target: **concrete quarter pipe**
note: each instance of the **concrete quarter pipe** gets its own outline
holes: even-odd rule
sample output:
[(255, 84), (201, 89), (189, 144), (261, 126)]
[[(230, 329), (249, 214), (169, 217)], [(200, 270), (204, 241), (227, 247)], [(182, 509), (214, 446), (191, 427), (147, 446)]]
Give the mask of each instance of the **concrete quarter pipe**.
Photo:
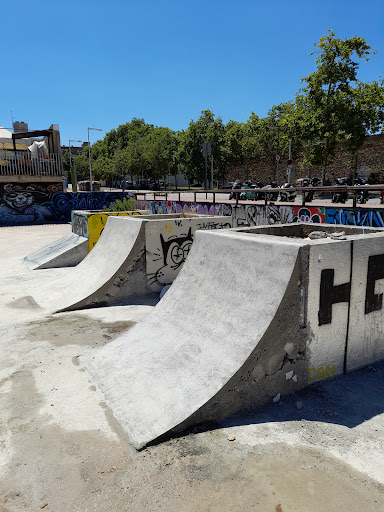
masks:
[[(30, 290), (29, 294), (39, 306), (51, 312), (65, 311), (109, 304), (128, 303), (153, 294), (158, 300), (158, 293), (164, 286), (173, 282), (185, 261), (193, 242), (194, 232), (199, 229), (219, 229), (231, 227), (230, 220), (226, 217), (193, 216), (183, 217), (177, 214), (170, 215), (109, 217), (100, 239), (91, 252), (75, 267), (68, 270), (65, 276)], [(17, 299), (13, 305), (19, 304), (21, 299)]]
[[(328, 378), (384, 357), (384, 350), (380, 333), (383, 322), (382, 301), (382, 271), (372, 268), (377, 259), (384, 258), (384, 233), (350, 228), (342, 239), (309, 240), (307, 234), (316, 229), (327, 231), (331, 226), (292, 224), (286, 226), (229, 230), (218, 232), (198, 232), (189, 259), (169, 292), (143, 321), (114, 342), (82, 358), (84, 364), (106, 396), (108, 405), (136, 448), (141, 448), (164, 434), (204, 421), (217, 419), (272, 399), (279, 400), (280, 394), (293, 392), (316, 380)], [(352, 323), (351, 312), (362, 308), (370, 327), (369, 344), (355, 341), (364, 337), (364, 331), (348, 332)], [(353, 262), (353, 245), (359, 258)], [(368, 236), (372, 244), (365, 244)]]

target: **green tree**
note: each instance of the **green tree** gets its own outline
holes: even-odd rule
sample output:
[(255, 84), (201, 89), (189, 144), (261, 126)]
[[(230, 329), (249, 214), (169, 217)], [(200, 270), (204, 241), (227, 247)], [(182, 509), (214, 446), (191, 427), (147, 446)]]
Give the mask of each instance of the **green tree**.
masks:
[(107, 156), (101, 155), (96, 159), (92, 161), (92, 172), (94, 180), (105, 180), (109, 186), (112, 186), (113, 179), (117, 177), (114, 168), (112, 159), (108, 158)]
[(163, 178), (167, 175), (173, 173), (175, 144), (175, 135), (173, 131), (168, 128), (162, 127), (157, 127), (149, 133), (145, 139), (144, 150), (145, 157), (147, 161), (148, 167), (152, 177), (156, 180)]
[(345, 117), (348, 113), (348, 101), (345, 100), (351, 96), (353, 86), (357, 81), (357, 73), (359, 66), (357, 59), (369, 60), (370, 55), (374, 53), (364, 39), (360, 37), (347, 38), (343, 40), (336, 38), (334, 33), (330, 29), (328, 34), (324, 36), (315, 44), (317, 56), (316, 60), (317, 70), (301, 80), (307, 84), (299, 93), (297, 99), (297, 107), (300, 112), (300, 122), (304, 139), (311, 141), (311, 163), (315, 165), (322, 164), (324, 177), (329, 159), (334, 156), (335, 149), (338, 143), (345, 139), (345, 133), (342, 128)]
[(69, 151), (64, 151), (62, 155), (62, 159), (63, 171), (67, 173), (71, 172), (70, 171), (70, 166)]
[(148, 177), (148, 160), (145, 155), (146, 137), (154, 131), (154, 126), (149, 124), (145, 123), (144, 119), (133, 118), (130, 122), (121, 125), (107, 133), (103, 139), (96, 142), (92, 145), (92, 165), (95, 177), (111, 181), (114, 177), (120, 179), (127, 174), (131, 174), (137, 178)]
[(195, 123), (191, 121), (187, 130), (182, 130), (179, 135), (179, 144), (177, 152), (177, 160), (185, 176), (190, 184), (196, 181), (202, 181), (204, 174), (204, 162), (201, 150), (201, 145), (202, 139), (196, 128)]
[(359, 81), (356, 86), (345, 99), (348, 115), (343, 119), (342, 128), (346, 136), (346, 142), (347, 148), (350, 154), (350, 160), (354, 175), (356, 175), (358, 164), (358, 151), (362, 146), (367, 136), (383, 130), (384, 122), (384, 81), (368, 83), (363, 83)]
[(140, 137), (135, 140), (131, 140), (128, 144), (126, 149), (127, 161), (129, 172), (132, 176), (136, 176), (137, 180), (144, 179), (149, 179), (149, 164), (148, 159), (146, 154), (146, 150), (145, 137)]
[[(181, 132), (179, 136), (179, 145), (177, 154), (177, 158), (189, 182), (195, 181), (204, 182), (205, 174), (205, 164), (202, 152), (202, 144), (207, 142), (211, 143), (212, 152), (214, 164), (214, 179), (219, 179), (223, 180), (228, 158), (228, 152), (225, 139), (226, 133), (226, 128), (220, 117), (216, 118), (214, 114), (208, 110), (204, 110), (197, 121), (191, 121), (187, 130)], [(208, 177), (211, 173), (207, 172), (208, 183), (210, 180)]]
[(246, 127), (245, 123), (230, 120), (226, 126), (225, 142), (225, 146), (228, 158), (232, 161), (238, 162), (243, 166), (245, 159), (244, 140), (246, 135)]
[(77, 177), (78, 181), (89, 179), (89, 164), (88, 153), (87, 151), (83, 151), (82, 153), (73, 157), (73, 160), (76, 166), (77, 173)]

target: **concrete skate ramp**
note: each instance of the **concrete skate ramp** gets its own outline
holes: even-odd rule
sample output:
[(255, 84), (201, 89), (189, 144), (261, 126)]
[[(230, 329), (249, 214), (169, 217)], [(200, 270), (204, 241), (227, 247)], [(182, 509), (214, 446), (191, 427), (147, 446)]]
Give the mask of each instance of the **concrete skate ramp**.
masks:
[(259, 235), (257, 245), (253, 236), (232, 231), (214, 232), (199, 231), (184, 267), (166, 295), (146, 318), (127, 333), (106, 346), (83, 357), (82, 361), (106, 397), (108, 405), (136, 448), (140, 448), (167, 432), (209, 419), (217, 418), (240, 408), (241, 398), (233, 399), (230, 389), (240, 385), (243, 373), (252, 372), (254, 365), (247, 369), (246, 364), (251, 355), (260, 352), (265, 345), (275, 318), (289, 287), (297, 289), (296, 265), (300, 245), (289, 239), (275, 240), (271, 237)]
[(85, 308), (93, 305), (102, 304), (119, 290), (119, 286), (114, 286), (119, 276), (130, 276), (129, 282), (124, 282), (124, 292), (126, 296), (133, 295), (139, 295), (144, 292), (146, 282), (145, 273), (141, 276), (140, 262), (145, 256), (143, 249), (144, 228), (141, 221), (135, 221), (127, 217), (110, 217), (98, 243), (82, 262), (72, 269), (68, 269), (68, 274), (54, 282), (48, 281), (31, 293), (36, 302), (43, 308), (53, 312)]
[(21, 260), (34, 270), (63, 267), (70, 267), (78, 265), (88, 254), (88, 239), (73, 233), (71, 233), (34, 252)]
[[(159, 300), (159, 291), (167, 284), (171, 284), (181, 269), (192, 245), (194, 232), (198, 229), (222, 229), (231, 226), (226, 217), (192, 216), (185, 218), (177, 214), (169, 215), (121, 217), (109, 217), (105, 227), (97, 244), (82, 262), (74, 268), (70, 269), (58, 280), (45, 279), (31, 290), (27, 290), (28, 294), (42, 308), (52, 313), (56, 312), (122, 303), (131, 304), (140, 301), (151, 302)], [(8, 305), (16, 308), (20, 298)]]

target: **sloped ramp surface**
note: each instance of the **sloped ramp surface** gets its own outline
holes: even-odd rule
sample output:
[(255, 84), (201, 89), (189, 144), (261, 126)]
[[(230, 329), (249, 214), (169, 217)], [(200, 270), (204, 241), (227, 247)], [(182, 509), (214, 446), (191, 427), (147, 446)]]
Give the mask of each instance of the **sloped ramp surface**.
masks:
[(67, 235), (44, 247), (34, 252), (21, 260), (34, 270), (63, 267), (70, 267), (78, 265), (88, 254), (88, 239), (73, 233)]
[(65, 276), (52, 282), (47, 280), (36, 289), (30, 292), (37, 304), (50, 312), (54, 312), (85, 308), (107, 302), (113, 303), (114, 296), (118, 294), (123, 288), (125, 298), (130, 295), (139, 295), (144, 292), (146, 282), (144, 264), (145, 253), (144, 248), (145, 233), (143, 224), (141, 220), (132, 220), (128, 217), (110, 217), (97, 244), (82, 262), (75, 267), (68, 270)]
[(259, 236), (257, 244), (253, 236), (232, 231), (214, 232), (198, 231), (187, 262), (167, 294), (142, 322), (110, 344), (85, 356), (82, 361), (104, 394), (115, 417), (127, 433), (133, 445), (138, 449), (180, 425), (187, 425), (192, 418), (207, 419), (209, 406), (213, 403), (220, 408), (221, 394), (235, 374), (239, 374), (252, 353), (258, 350), (258, 345), (273, 322), (293, 275), (300, 245), (281, 239), (277, 242), (266, 236)]

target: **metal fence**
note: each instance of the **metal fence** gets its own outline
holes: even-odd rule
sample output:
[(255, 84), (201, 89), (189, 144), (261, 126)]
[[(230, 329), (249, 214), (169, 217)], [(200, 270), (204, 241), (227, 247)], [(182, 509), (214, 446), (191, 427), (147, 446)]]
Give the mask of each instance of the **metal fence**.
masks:
[(11, 176), (20, 175), (28, 175), (32, 176), (36, 175), (55, 176), (62, 176), (62, 170), (61, 155), (57, 154), (40, 155), (36, 158), (32, 158), (31, 152), (15, 152), (0, 151), (0, 175), (7, 175)]
[[(222, 202), (223, 198), (217, 199), (216, 194), (225, 194), (229, 200), (229, 193), (234, 193), (235, 197), (232, 202), (238, 205), (240, 201), (243, 204), (252, 201), (257, 204), (275, 204), (281, 192), (296, 191), (298, 195), (301, 195), (301, 204), (304, 205), (313, 201), (307, 197), (308, 192), (313, 192), (313, 196), (321, 193), (328, 192), (330, 198), (333, 193), (345, 192), (352, 197), (353, 205), (355, 208), (358, 202), (357, 197), (359, 191), (366, 191), (377, 192), (381, 197), (381, 204), (384, 204), (384, 184), (378, 184), (376, 185), (352, 186), (343, 185), (345, 186), (292, 187), (287, 189), (277, 188), (246, 189), (190, 190), (186, 190), (182, 191), (178, 190), (156, 191), (149, 191), (141, 192), (137, 190), (132, 192), (136, 200), (144, 200), (187, 201), (191, 201), (195, 202), (200, 201), (212, 202), (214, 204)], [(241, 199), (239, 195), (243, 193), (246, 193), (246, 199)], [(294, 205), (294, 201), (287, 201), (282, 204), (290, 204)], [(273, 193), (277, 194), (273, 199)]]

